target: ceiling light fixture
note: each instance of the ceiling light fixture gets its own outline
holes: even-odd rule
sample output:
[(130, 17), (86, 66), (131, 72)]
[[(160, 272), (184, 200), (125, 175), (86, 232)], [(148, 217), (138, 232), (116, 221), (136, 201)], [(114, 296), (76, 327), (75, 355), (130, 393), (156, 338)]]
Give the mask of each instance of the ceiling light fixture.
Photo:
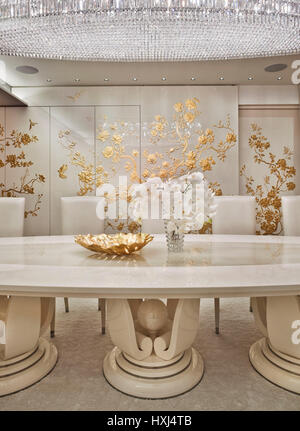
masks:
[(80, 83), (80, 79), (78, 78), (74, 78), (74, 82), (78, 83), (79, 81)]
[(253, 79), (252, 75), (251, 77), (250, 75), (248, 78), (249, 81), (252, 81)]
[(167, 78), (166, 77), (162, 77), (162, 81), (166, 81)]
[(273, 64), (266, 67), (263, 69), (267, 72), (278, 72), (283, 70), (287, 68), (288, 67), (287, 64), (281, 63), (277, 63), (279, 64)]
[(220, 75), (219, 80), (223, 81), (225, 79), (223, 78), (225, 77), (221, 76)]
[(137, 78), (135, 77), (134, 76), (133, 81), (137, 81)]
[(109, 78), (105, 77), (107, 78), (104, 78), (104, 81), (107, 82), (109, 81)]
[(31, 66), (23, 65), (25, 66), (17, 66), (16, 69), (19, 72), (25, 74), (35, 74), (39, 72), (40, 71), (36, 68)]
[(191, 77), (191, 80), (194, 81), (197, 79), (195, 77)]
[(278, 76), (277, 79), (278, 80), (282, 80), (282, 76)]
[(70, 1), (54, 0), (3, 0), (0, 4), (0, 55), (21, 55), (35, 58), (80, 60), (125, 61), (204, 60), (259, 57), (299, 53), (300, 1), (296, 0), (153, 0), (134, 1), (130, 0), (74, 0)]
[(46, 81), (49, 83), (53, 82), (52, 81), (52, 79), (48, 78)]

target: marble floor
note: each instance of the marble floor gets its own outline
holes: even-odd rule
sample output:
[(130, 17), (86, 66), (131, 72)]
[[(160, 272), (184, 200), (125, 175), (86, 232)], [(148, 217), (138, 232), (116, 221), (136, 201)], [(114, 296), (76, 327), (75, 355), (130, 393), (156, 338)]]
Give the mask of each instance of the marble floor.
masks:
[(100, 335), (100, 314), (97, 310), (97, 299), (76, 299), (70, 298), (70, 313), (64, 313), (63, 299), (57, 299), (57, 325), (54, 341), (59, 351), (59, 359), (56, 367), (48, 376), (34, 386), (15, 394), (0, 398), (0, 410), (170, 410), (300, 410), (300, 396), (288, 392), (268, 382), (255, 372), (248, 359), (249, 346), (262, 336), (253, 324), (253, 317), (249, 310), (249, 299), (221, 299), (221, 333), (217, 336), (214, 331), (213, 299), (201, 300), (200, 329), (194, 346), (201, 352), (205, 362), (205, 374), (200, 384), (190, 392), (176, 398), (164, 400), (143, 400), (130, 397), (118, 392), (108, 385), (102, 374), (101, 364), (106, 353), (112, 346), (109, 337)]

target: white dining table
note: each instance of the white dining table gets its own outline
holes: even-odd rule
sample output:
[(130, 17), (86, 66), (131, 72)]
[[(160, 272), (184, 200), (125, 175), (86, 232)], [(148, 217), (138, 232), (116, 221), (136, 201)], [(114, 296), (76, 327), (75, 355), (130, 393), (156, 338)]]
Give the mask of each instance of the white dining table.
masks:
[(284, 388), (300, 394), (300, 237), (213, 235), (186, 235), (184, 251), (180, 253), (169, 253), (164, 235), (154, 235), (153, 241), (140, 251), (129, 256), (113, 256), (94, 253), (75, 244), (72, 236), (25, 237), (19, 238), (0, 238), (0, 320), (2, 324), (0, 334), (0, 395), (11, 393), (29, 386), (49, 373), (57, 362), (57, 350), (52, 342), (41, 336), (49, 326), (54, 310), (55, 297), (91, 297), (107, 299), (107, 320), (110, 336), (115, 346), (106, 356), (103, 366), (104, 375), (111, 385), (122, 392), (142, 398), (166, 398), (186, 392), (199, 383), (203, 375), (204, 365), (202, 357), (192, 346), (198, 330), (200, 298), (229, 297), (252, 297), (253, 316), (264, 337), (250, 347), (249, 357), (253, 367), (267, 379)]

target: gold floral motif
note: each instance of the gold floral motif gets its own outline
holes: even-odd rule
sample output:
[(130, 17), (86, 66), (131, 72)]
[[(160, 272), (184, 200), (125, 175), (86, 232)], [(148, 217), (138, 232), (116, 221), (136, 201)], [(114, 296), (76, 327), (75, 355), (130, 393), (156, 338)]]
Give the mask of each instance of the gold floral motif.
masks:
[[(37, 173), (32, 175), (29, 170), (29, 167), (33, 166), (33, 162), (31, 160), (27, 160), (26, 154), (22, 148), (26, 147), (31, 144), (38, 142), (38, 136), (31, 134), (31, 131), (38, 123), (29, 119), (29, 125), (28, 127), (29, 133), (12, 130), (7, 138), (5, 137), (4, 128), (1, 124), (0, 127), (0, 157), (0, 168), (8, 168), (12, 169), (17, 168), (25, 168), (24, 175), (20, 177), (18, 184), (14, 183), (11, 187), (7, 188), (4, 183), (0, 183), (0, 192), (2, 197), (14, 197), (28, 195), (35, 195), (35, 186), (39, 183), (45, 183), (46, 179), (44, 175)], [(41, 205), (43, 194), (36, 194), (36, 200), (32, 208), (25, 211), (24, 215), (25, 219), (29, 216), (37, 216)], [(7, 154), (5, 157), (6, 149), (6, 148), (12, 147), (17, 151), (13, 154)]]
[(185, 102), (186, 107), (190, 110), (195, 110), (197, 107), (197, 103), (199, 103), (199, 100), (195, 98), (193, 99), (187, 99)]
[(66, 177), (68, 176), (64, 173), (67, 171), (68, 167), (68, 165), (64, 164), (58, 169), (59, 178), (64, 179), (68, 178)]
[(214, 192), (216, 196), (221, 196), (223, 194), (222, 191), (220, 183), (216, 182), (210, 182), (209, 184), (209, 188)]
[(119, 135), (116, 134), (112, 136), (112, 140), (113, 140), (115, 144), (120, 146), (123, 140), (123, 138)]
[(70, 96), (66, 96), (66, 97), (74, 102), (78, 100), (84, 91), (79, 91), (74, 94), (75, 95)]
[(183, 107), (184, 108), (182, 103), (180, 102), (176, 103), (174, 106), (174, 110), (178, 113), (183, 111)]
[(281, 210), (281, 202), (280, 195), (285, 192), (295, 190), (294, 178), (296, 173), (295, 167), (290, 164), (293, 154), (291, 150), (285, 146), (283, 148), (283, 153), (282, 157), (277, 159), (275, 155), (271, 151), (271, 145), (268, 139), (262, 134), (262, 128), (255, 123), (251, 123), (251, 134), (249, 138), (249, 145), (254, 151), (253, 161), (260, 165), (264, 165), (269, 172), (264, 178), (264, 184), (256, 184), (253, 177), (247, 175), (245, 163), (241, 168), (240, 174), (245, 180), (245, 185), (247, 194), (254, 196), (256, 200), (257, 209), (256, 216), (257, 222), (259, 229), (256, 233), (267, 235), (282, 233)]
[(106, 146), (102, 152), (103, 156), (106, 158), (111, 158), (113, 156), (114, 152), (114, 150), (112, 146), (107, 146), (107, 148)]
[(192, 123), (195, 119), (195, 115), (191, 112), (186, 112), (184, 115), (184, 120), (188, 123)]
[(106, 130), (101, 130), (97, 136), (97, 139), (101, 141), (102, 142), (104, 142), (110, 137), (110, 133)]

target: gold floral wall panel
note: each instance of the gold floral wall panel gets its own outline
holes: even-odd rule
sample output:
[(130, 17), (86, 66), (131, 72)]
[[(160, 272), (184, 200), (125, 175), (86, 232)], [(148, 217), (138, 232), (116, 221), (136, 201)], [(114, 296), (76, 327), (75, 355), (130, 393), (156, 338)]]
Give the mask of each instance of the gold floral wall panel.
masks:
[(148, 87), (143, 89), (142, 106), (142, 152), (141, 156), (142, 166), (142, 178), (144, 179), (152, 175), (158, 175), (164, 178), (180, 175), (192, 170), (201, 169), (218, 194), (237, 194), (239, 185), (238, 170), (238, 145), (237, 92), (236, 88), (219, 87), (160, 87), (153, 90)]
[(281, 213), (281, 195), (297, 194), (297, 167), (299, 162), (298, 149), (299, 133), (298, 126), (297, 109), (255, 109), (245, 108), (240, 110), (240, 193), (255, 196), (257, 207), (257, 234), (282, 234)]
[(94, 126), (95, 122), (94, 113), (94, 107), (51, 107), (50, 113), (51, 119), (51, 234), (61, 234), (60, 209), (60, 198), (64, 197), (80, 195), (95, 195), (96, 186), (95, 183), (95, 133)]
[[(128, 178), (128, 183), (148, 177), (143, 176), (147, 170), (152, 174), (164, 176), (166, 169), (171, 175), (175, 165), (177, 174), (190, 170), (201, 168), (218, 193), (229, 194), (237, 194), (239, 189), (238, 133), (238, 105), (237, 88), (230, 86), (203, 87), (199, 86), (125, 87), (80, 87), (40, 88), (28, 88), (18, 89), (18, 95), (26, 100), (31, 108), (16, 108), (16, 112), (26, 112), (11, 117), (9, 129), (22, 133), (24, 141), (30, 141), (26, 147), (26, 160), (35, 162), (29, 168), (33, 175), (40, 174), (45, 177), (44, 181), (35, 181), (34, 193), (29, 198), (33, 198), (42, 192), (44, 196), (37, 216), (31, 215), (32, 225), (32, 233), (41, 233), (37, 221), (44, 210), (48, 213), (43, 216), (43, 233), (60, 234), (60, 196), (95, 195), (97, 186), (104, 182), (116, 183), (118, 176), (125, 174)], [(11, 168), (11, 179), (15, 178), (16, 174), (27, 167)], [(27, 158), (27, 151), (38, 151), (38, 158)], [(50, 135), (50, 152), (42, 151), (43, 145), (47, 146)], [(35, 203), (28, 200), (28, 211), (35, 208)], [(119, 227), (114, 221), (113, 230)], [(47, 106), (47, 108), (35, 108), (35, 106)], [(51, 193), (45, 199), (49, 187)], [(18, 148), (20, 155), (22, 150)], [(106, 231), (110, 229), (108, 224)]]
[[(127, 204), (127, 193), (124, 187), (119, 188), (119, 176), (126, 177), (128, 186), (139, 181), (141, 173), (140, 166), (140, 157), (141, 153), (140, 140), (140, 106), (98, 106), (95, 113), (96, 125), (96, 182), (98, 187), (106, 183), (112, 184), (118, 188), (120, 199), (125, 199)], [(138, 226), (130, 220), (126, 220), (120, 214), (120, 219), (116, 220), (106, 218), (105, 226), (106, 233), (122, 231), (136, 231)]]
[(8, 196), (25, 197), (25, 235), (49, 235), (49, 178), (50, 174), (49, 169), (49, 108), (40, 108), (36, 107), (26, 108), (12, 108), (6, 108), (5, 147), (5, 188), (2, 187), (2, 196)]

